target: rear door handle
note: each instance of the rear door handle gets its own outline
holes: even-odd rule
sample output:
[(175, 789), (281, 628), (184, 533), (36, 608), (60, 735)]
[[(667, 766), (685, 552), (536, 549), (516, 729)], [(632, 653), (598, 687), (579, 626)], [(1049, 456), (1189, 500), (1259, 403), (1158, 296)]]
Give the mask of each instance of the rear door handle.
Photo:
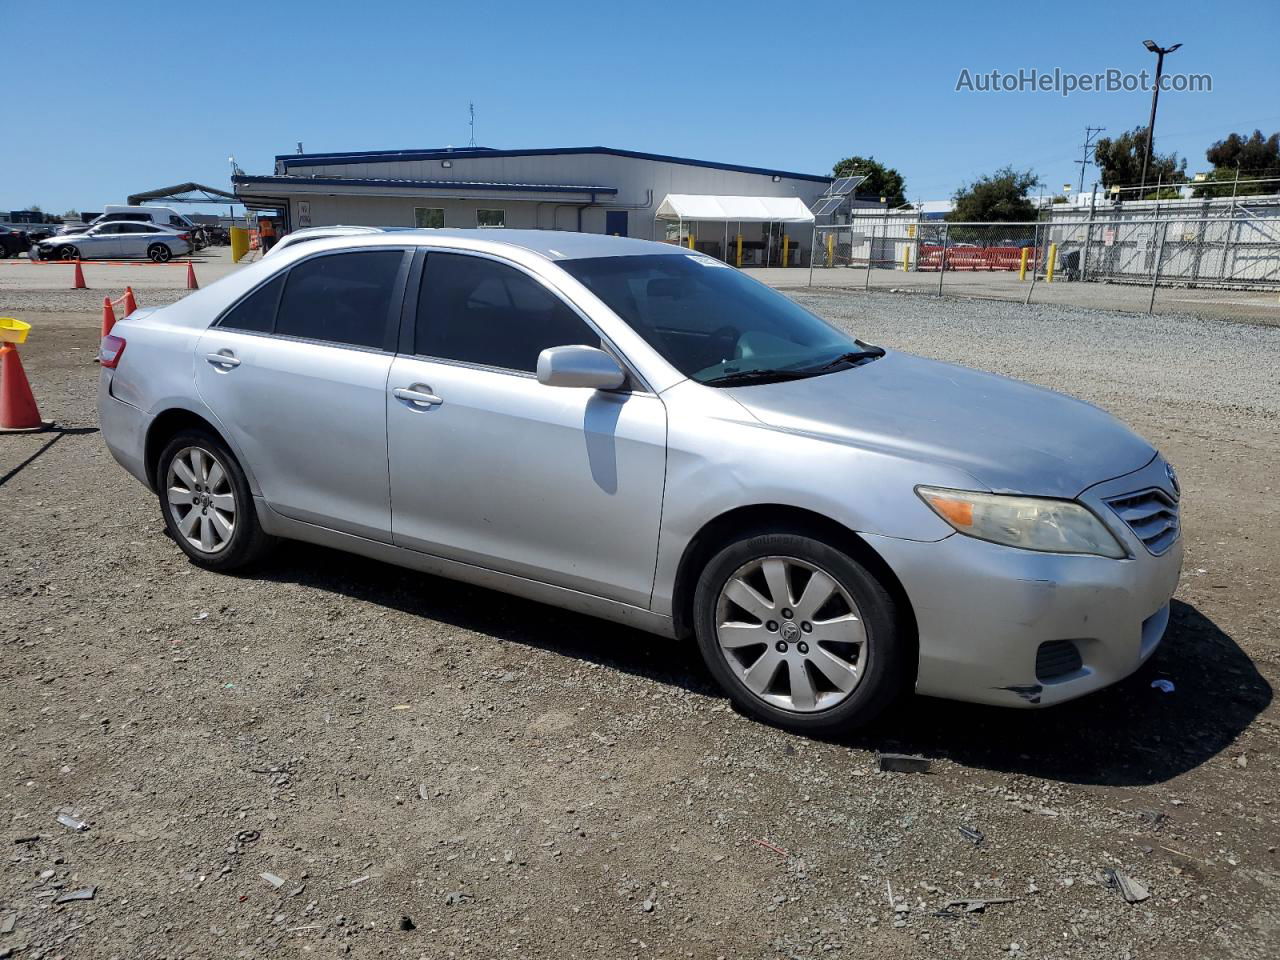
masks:
[(233, 368), (239, 366), (241, 361), (237, 358), (229, 351), (208, 354), (206, 358), (210, 364), (227, 369)]
[(427, 407), (442, 404), (444, 400), (430, 392), (430, 388), (420, 384), (416, 384), (408, 388), (397, 388), (393, 390), (393, 396), (407, 403), (423, 407)]

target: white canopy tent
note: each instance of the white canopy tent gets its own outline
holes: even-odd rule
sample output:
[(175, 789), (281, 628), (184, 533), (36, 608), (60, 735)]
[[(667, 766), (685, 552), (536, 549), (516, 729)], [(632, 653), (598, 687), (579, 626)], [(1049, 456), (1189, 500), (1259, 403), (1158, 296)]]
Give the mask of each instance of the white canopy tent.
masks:
[(794, 197), (765, 197), (668, 194), (657, 209), (656, 219), (665, 220), (803, 223), (813, 223), (815, 218), (803, 201)]
[[(659, 205), (655, 214), (655, 221), (676, 222), (682, 235), (685, 222), (716, 222), (724, 224), (724, 259), (728, 263), (728, 223), (759, 223), (763, 224), (814, 223), (814, 215), (801, 199), (794, 197), (777, 197), (670, 194)], [(766, 250), (766, 266), (771, 253), (771, 245)], [(693, 239), (690, 234), (690, 246)]]

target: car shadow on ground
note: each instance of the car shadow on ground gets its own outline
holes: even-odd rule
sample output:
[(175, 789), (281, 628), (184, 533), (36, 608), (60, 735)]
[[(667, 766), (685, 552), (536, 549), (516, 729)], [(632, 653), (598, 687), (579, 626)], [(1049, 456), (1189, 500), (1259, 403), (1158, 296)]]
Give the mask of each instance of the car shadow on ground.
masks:
[[(1272, 700), (1272, 688), (1233, 639), (1191, 605), (1174, 600), (1168, 633), (1158, 652), (1137, 673), (1111, 688), (1066, 704), (1042, 710), (1009, 709), (907, 696), (868, 729), (829, 742), (855, 749), (908, 753), (978, 768), (1080, 784), (1131, 786), (1161, 783), (1202, 765), (1229, 747)], [(260, 579), (295, 583), (394, 609), (504, 641), (523, 644), (710, 696), (722, 696), (694, 646), (527, 600), (331, 550), (286, 543), (253, 576)], [(1153, 679), (1171, 680), (1175, 690), (1168, 694), (1151, 687)]]

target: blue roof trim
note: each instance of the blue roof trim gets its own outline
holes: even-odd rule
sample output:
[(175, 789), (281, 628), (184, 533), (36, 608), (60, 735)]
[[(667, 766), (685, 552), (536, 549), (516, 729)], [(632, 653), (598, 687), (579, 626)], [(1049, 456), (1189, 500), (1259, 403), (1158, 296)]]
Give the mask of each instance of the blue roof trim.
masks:
[(269, 184), (278, 185), (357, 186), (374, 186), (425, 189), (463, 189), (470, 191), (594, 194), (617, 194), (618, 188), (600, 185), (528, 184), (463, 181), (441, 181), (385, 178), (317, 177), (294, 175), (236, 175), (231, 178), (233, 185)]
[(486, 148), (369, 151), (280, 155), (274, 159), (284, 167), (316, 165), (322, 163), (372, 163), (376, 162), (543, 156), (594, 154), (602, 154), (739, 172), (797, 179), (823, 183), (832, 182), (832, 177), (784, 171), (766, 168), (693, 159), (674, 156), (596, 146), (505, 150)]

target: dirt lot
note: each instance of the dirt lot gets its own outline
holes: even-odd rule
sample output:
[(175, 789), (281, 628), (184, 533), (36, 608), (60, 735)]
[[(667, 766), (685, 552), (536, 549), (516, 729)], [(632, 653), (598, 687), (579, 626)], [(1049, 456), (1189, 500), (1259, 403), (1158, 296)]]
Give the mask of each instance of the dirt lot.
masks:
[[(1280, 672), (1280, 509), (1280, 329), (1175, 318), (840, 293), (803, 299), (874, 341), (1020, 376), (1100, 402), (1159, 444), (1181, 469), (1188, 559), (1167, 641), (1149, 665), (1115, 689), (1054, 710), (1027, 714), (912, 698), (871, 730), (843, 742), (804, 740), (741, 718), (713, 688), (693, 649), (575, 615), (316, 548), (286, 547), (252, 577), (224, 577), (196, 570), (165, 536), (155, 499), (114, 464), (95, 432), (93, 353), (102, 292), (41, 294), (5, 289), (3, 309), (37, 324), (23, 357), (43, 408), (64, 432), (0, 439), (0, 742), (3, 746), (4, 861), (0, 864), (0, 958), (427, 957), (1047, 957), (1274, 958), (1280, 951), (1280, 716), (1272, 697)], [(933, 761), (929, 774), (878, 773), (876, 750), (918, 754)], [(1151, 897), (1130, 905), (1102, 879), (1108, 867), (1130, 874)], [(997, 901), (976, 912), (942, 908), (958, 897)], [(54, 819), (64, 807), (88, 825), (77, 832)], [(181, 295), (152, 289), (143, 304)], [(89, 887), (93, 899), (56, 902)]]

